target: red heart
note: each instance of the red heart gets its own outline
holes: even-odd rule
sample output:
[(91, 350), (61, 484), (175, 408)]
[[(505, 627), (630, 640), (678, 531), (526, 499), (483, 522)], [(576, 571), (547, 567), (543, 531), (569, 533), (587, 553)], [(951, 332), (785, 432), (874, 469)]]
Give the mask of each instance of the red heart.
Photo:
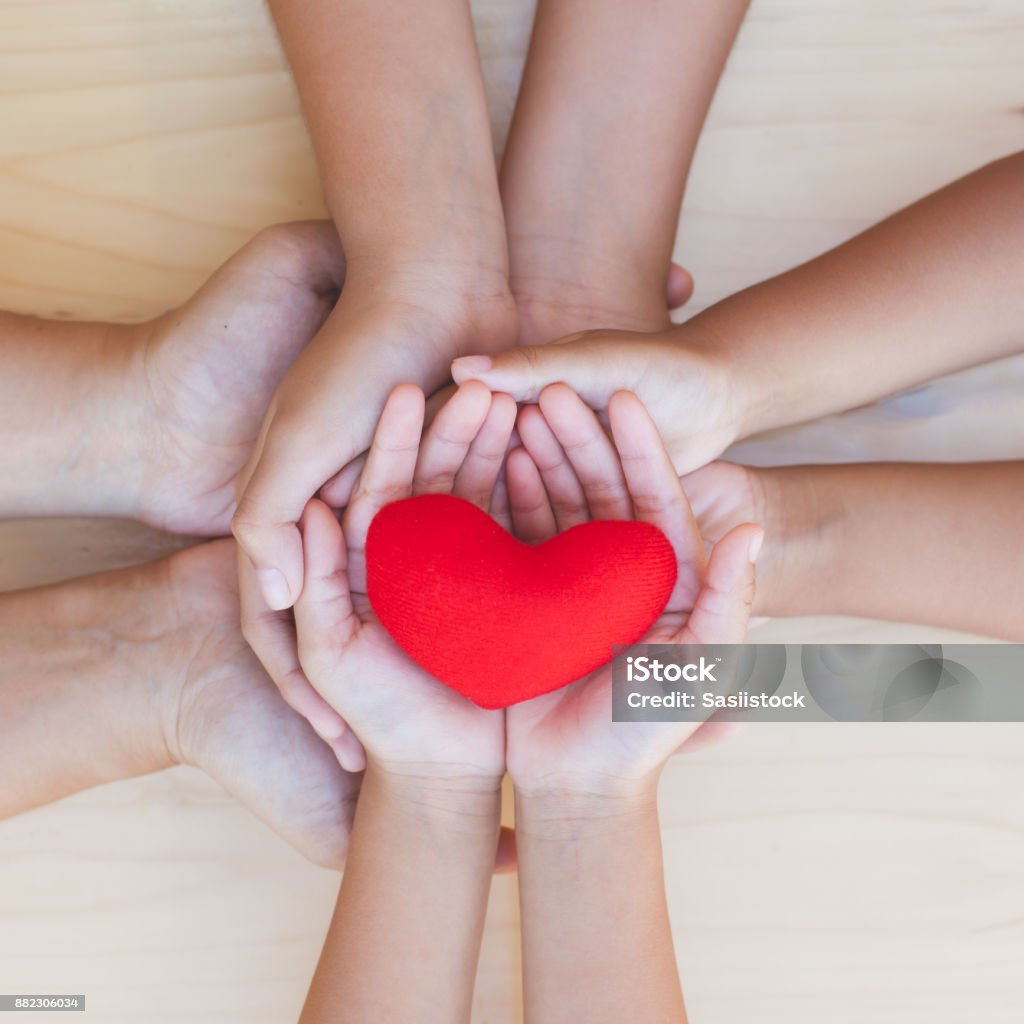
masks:
[(601, 521), (578, 525), (536, 547), (518, 541), (473, 504), (447, 495), (424, 495), (384, 506), (371, 523), (366, 546), (368, 597), (381, 622), (402, 649), (429, 673), (483, 708), (501, 708), (558, 689), (582, 677), (611, 659), (612, 645), (636, 643), (661, 614), (676, 582), (676, 556), (664, 535), (653, 525), (641, 522)]

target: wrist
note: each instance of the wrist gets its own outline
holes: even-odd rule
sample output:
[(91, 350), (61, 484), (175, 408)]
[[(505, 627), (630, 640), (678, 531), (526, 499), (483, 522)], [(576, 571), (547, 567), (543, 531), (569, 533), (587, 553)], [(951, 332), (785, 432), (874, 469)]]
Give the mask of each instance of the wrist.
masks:
[(629, 776), (591, 770), (547, 772), (535, 769), (525, 769), (519, 766), (513, 749), (509, 758), (509, 774), (517, 796), (543, 805), (560, 806), (568, 809), (574, 806), (599, 808), (603, 806), (614, 807), (617, 803), (648, 802), (655, 798), (661, 771), (661, 766)]
[(783, 389), (783, 381), (770, 376), (771, 371), (751, 358), (744, 318), (730, 312), (733, 299), (727, 298), (687, 321), (678, 328), (679, 338), (687, 344), (713, 358), (730, 396), (736, 441), (786, 422), (793, 422), (784, 416), (780, 419), (778, 413), (779, 396)]
[(463, 834), (496, 834), (500, 818), (502, 776), (467, 773), (458, 770), (440, 771), (433, 765), (420, 772), (410, 765), (385, 765), (370, 757), (363, 784), (361, 800), (365, 798), (414, 824), (417, 829), (426, 829), (433, 834), (452, 832)]
[(518, 836), (553, 841), (572, 841), (620, 832), (632, 832), (657, 820), (657, 778), (653, 777), (631, 786), (532, 790), (515, 789), (515, 825)]
[(684, 369), (694, 358), (700, 361), (702, 385), (708, 399), (719, 405), (716, 421), (722, 428), (717, 455), (733, 443), (749, 435), (752, 423), (756, 420), (761, 399), (760, 388), (749, 378), (744, 361), (736, 357), (728, 335), (723, 334), (712, 320), (706, 318), (708, 314), (701, 314), (671, 329), (670, 336), (672, 341), (686, 357), (682, 362)]
[(146, 439), (152, 426), (143, 401), (147, 391), (138, 379), (136, 369), (148, 325), (106, 325), (96, 325), (96, 334), (92, 344), (82, 352), (86, 360), (77, 377), (83, 402), (80, 406), (83, 416), (68, 425), (82, 441), (75, 462), (76, 475), (81, 477), (91, 514), (120, 518), (141, 518), (142, 484), (150, 448)]
[(376, 249), (348, 256), (346, 283), (336, 312), (343, 316), (379, 310), (388, 315), (409, 314), (418, 325), (417, 336), (440, 349), (447, 360), (466, 353), (498, 351), (515, 343), (518, 327), (518, 316), (503, 260), (468, 254), (459, 257), (433, 258), (413, 253)]
[(522, 233), (510, 237), (511, 257), (510, 283), (520, 317), (522, 344), (544, 344), (566, 335), (592, 329), (605, 329), (647, 332), (668, 328), (670, 322), (666, 298), (668, 264), (632, 258), (623, 250), (605, 253), (577, 238), (553, 236), (548, 230), (533, 234)]
[(106, 735), (111, 778), (135, 777), (163, 770), (177, 762), (167, 742), (166, 711), (170, 659), (166, 656), (179, 645), (167, 643), (167, 599), (163, 561), (142, 567), (104, 574), (56, 587), (50, 607), (61, 632), (71, 640), (78, 679), (90, 680), (90, 705), (95, 725), (83, 722), (81, 728), (97, 728)]
[(798, 466), (750, 470), (760, 495), (766, 539), (758, 565), (757, 589), (753, 611), (756, 615), (786, 616), (827, 613), (828, 580), (839, 564), (839, 556), (845, 547), (843, 536), (847, 514), (841, 491), (830, 486), (834, 473), (831, 467)]
[(0, 455), (0, 472), (17, 485), (10, 495), (0, 492), (0, 513), (10, 515), (129, 517), (135, 513), (138, 452), (133, 400), (125, 381), (137, 331), (136, 327), (97, 323), (68, 323), (2, 314), (0, 328), (9, 337), (2, 354), (8, 380), (4, 410), (0, 412), (0, 428), (20, 439)]
[(151, 631), (143, 610), (148, 602), (148, 588), (139, 584), (138, 573), (117, 572), (0, 597), (0, 647), (5, 652), (0, 671), (4, 715), (0, 770), (6, 784), (0, 788), (0, 818), (92, 787), (157, 771), (172, 764), (163, 739), (159, 700), (152, 680), (153, 652), (149, 649)]

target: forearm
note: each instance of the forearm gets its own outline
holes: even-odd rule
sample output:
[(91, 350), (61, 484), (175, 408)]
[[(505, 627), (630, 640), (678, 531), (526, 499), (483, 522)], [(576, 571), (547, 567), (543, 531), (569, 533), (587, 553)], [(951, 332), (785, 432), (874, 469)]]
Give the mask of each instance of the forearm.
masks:
[(0, 313), (0, 464), (0, 517), (63, 515), (131, 516), (138, 502), (141, 454), (132, 447), (139, 434), (123, 400), (123, 387), (136, 328), (94, 323), (66, 323)]
[(648, 1022), (685, 1021), (664, 890), (662, 855), (654, 786), (649, 791), (628, 797), (516, 795), (516, 832), (519, 869), (526, 1021), (530, 1024)]
[(926, 623), (1014, 640), (1024, 641), (1024, 586), (1021, 581), (1024, 547), (1019, 513), (1024, 504), (1024, 462), (966, 464), (906, 464), (890, 463), (786, 468), (754, 471), (763, 483), (769, 510), (763, 572), (759, 572), (757, 613), (773, 615), (843, 614)]
[(499, 829), (500, 796), (497, 782), (478, 788), (454, 779), (450, 787), (394, 778), (371, 766), (364, 778), (338, 903), (301, 1020), (305, 1024), (376, 1021), (385, 1024), (422, 1021), (427, 1006), (431, 1020), (469, 1021), (475, 974)]
[[(650, 309), (666, 320), (665, 285), (685, 182), (705, 114), (746, 6), (746, 0), (725, 0), (711, 5), (693, 0), (649, 0), (628, 4), (610, 0), (540, 0), (532, 42), (502, 168), (501, 183), (509, 236), (513, 291), (536, 297), (549, 287), (551, 300), (563, 306), (581, 304), (580, 328), (594, 326), (653, 329), (661, 323), (623, 322), (618, 307), (632, 308), (634, 317)], [(619, 322), (589, 323), (596, 302)]]
[(721, 302), (676, 330), (677, 340), (703, 349), (726, 364), (731, 388), (743, 406), (739, 437), (847, 409), (947, 373), (1017, 352), (1024, 346), (1024, 153), (992, 164), (924, 199), (823, 256)]
[(166, 658), (154, 656), (154, 647), (162, 634), (153, 611), (164, 599), (151, 570), (130, 570), (28, 591), (0, 595), (0, 787), (0, 819), (99, 784), (156, 771), (170, 765), (158, 689)]
[(412, 5), (395, 0), (271, 0), (270, 6), (291, 63), (322, 172), (327, 201), (345, 247), (350, 282), (386, 269), (391, 274), (422, 259), (453, 261), (471, 270), (483, 265), (505, 272), (505, 243), (482, 76), (467, 0), (432, 0)]

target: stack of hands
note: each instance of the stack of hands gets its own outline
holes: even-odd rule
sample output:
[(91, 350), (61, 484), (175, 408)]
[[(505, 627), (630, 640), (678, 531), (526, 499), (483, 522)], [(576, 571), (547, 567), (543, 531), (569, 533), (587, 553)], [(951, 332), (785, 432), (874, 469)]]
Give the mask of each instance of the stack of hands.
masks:
[[(410, 663), (375, 619), (366, 597), (365, 536), (377, 509), (408, 494), (443, 493), (465, 497), (531, 544), (588, 519), (643, 519), (664, 531), (678, 557), (679, 583), (648, 641), (738, 643), (755, 614), (847, 613), (911, 619), (1019, 638), (1024, 608), (1010, 550), (1020, 552), (1017, 510), (1024, 495), (1022, 464), (750, 468), (716, 460), (735, 439), (847, 409), (1021, 347), (1024, 157), (1009, 157), (968, 176), (814, 261), (730, 298), (675, 328), (668, 310), (688, 299), (693, 282), (670, 260), (683, 184), (705, 111), (745, 4), (668, 4), (642, 19), (627, 5), (542, 4), (505, 159), (496, 173), (468, 6), (451, 0), (416, 18), (399, 4), (347, 4), (358, 30), (347, 31), (330, 0), (271, 1), (319, 156), (331, 220), (265, 230), (182, 307), (141, 326), (53, 323), (0, 314), (0, 515), (119, 515), (211, 541), (151, 565), (1, 597), (0, 817), (99, 783), (183, 763), (198, 764), (316, 862), (347, 868), (337, 914), (307, 1008), (309, 1022), (328, 1016), (336, 991), (346, 991), (348, 1020), (414, 1019), (425, 1004), (439, 1021), (466, 1017), (488, 881), (498, 849), (499, 785), (506, 772), (515, 786), (528, 1006), (538, 1019), (669, 1020), (683, 1015), (664, 903), (654, 793), (660, 769), (676, 749), (715, 727), (611, 722), (609, 670), (503, 712), (477, 709)], [(405, 963), (436, 954), (404, 988), (378, 966), (388, 948)], [(566, 912), (559, 899), (576, 884), (592, 894)]]
[[(753, 594), (752, 567), (762, 533), (756, 527), (730, 528), (761, 517), (761, 507), (739, 503), (732, 521), (704, 517), (713, 538), (705, 543), (653, 420), (637, 398), (625, 392), (601, 406), (600, 419), (567, 385), (553, 385), (520, 410), (509, 395), (473, 381), (435, 396), (436, 414), (420, 443), (426, 404), (417, 386), (400, 386), (384, 408), (370, 452), (330, 477), (295, 525), (300, 569), (305, 575), (294, 611), (269, 608), (258, 589), (246, 595), (252, 564), (229, 540), (200, 545), (150, 565), (0, 598), (8, 670), (25, 688), (7, 696), (9, 711), (38, 705), (35, 678), (68, 695), (49, 719), (36, 716), (9, 743), (1, 812), (8, 815), (95, 783), (183, 763), (200, 765), (315, 861), (341, 865), (366, 750), (388, 765), (396, 754), (375, 749), (378, 738), (404, 750), (411, 761), (437, 759), (413, 742), (445, 748), (444, 736), (467, 738), (468, 720), (487, 720), (494, 748), (485, 760), (499, 777), (505, 769), (503, 714), (477, 711), (415, 667), (373, 621), (366, 603), (362, 545), (373, 513), (384, 503), (414, 493), (454, 493), (490, 512), (521, 539), (534, 543), (590, 518), (645, 519), (661, 526), (680, 556), (679, 585), (656, 637), (681, 634), (706, 579), (735, 600), (704, 612), (705, 643), (741, 639)], [(238, 475), (260, 445), (261, 425), (274, 394), (298, 373), (311, 336), (329, 322), (344, 284), (345, 258), (331, 225), (310, 222), (268, 229), (232, 259), (184, 306), (138, 327), (51, 323), (1, 314), (10, 421), (32, 443), (6, 448), (4, 515), (128, 516), (175, 533), (216, 536), (229, 530)], [(573, 742), (581, 777), (615, 775), (607, 681), (603, 679), (527, 704), (508, 715), (523, 724), (519, 763), (540, 774), (567, 772), (574, 759), (562, 740), (548, 749), (563, 756), (561, 765), (538, 764), (543, 746), (524, 737), (563, 732), (583, 694), (588, 714)], [(40, 772), (35, 758), (19, 759), (38, 736), (86, 712), (70, 676), (95, 676), (88, 713), (124, 727), (104, 756), (87, 758), (65, 746), (68, 763)], [(678, 736), (647, 751), (617, 751), (629, 780), (645, 779), (686, 737)], [(76, 412), (57, 421), (39, 406), (41, 379), (50, 402)], [(415, 701), (445, 710), (427, 721)], [(360, 696), (380, 698), (376, 713), (358, 703)], [(55, 650), (49, 676), (38, 655)], [(235, 577), (236, 559), (244, 582), (240, 602)], [(60, 648), (75, 652), (65, 672)], [(397, 733), (387, 714), (408, 720)]]
[[(726, 643), (742, 641), (754, 597), (754, 568), (764, 536), (759, 525), (736, 525), (707, 545), (655, 423), (635, 393), (616, 391), (598, 414), (564, 383), (548, 386), (531, 406), (470, 380), (435, 397), (429, 425), (426, 396), (416, 384), (401, 384), (386, 397), (367, 452), (341, 467), (305, 502), (296, 526), (302, 576), (293, 610), (272, 608), (259, 590), (245, 598), (254, 566), (230, 539), (201, 544), (154, 564), (0, 598), (0, 618), (13, 686), (5, 687), (2, 814), (14, 813), (88, 786), (185, 762), (202, 767), (313, 860), (346, 869), (341, 897), (304, 1019), (329, 1018), (340, 991), (350, 1020), (376, 1019), (385, 994), (397, 1019), (415, 1019), (425, 997), (438, 1009), (436, 1019), (460, 1019), (466, 1013), (490, 874), (517, 857), (510, 835), (499, 830), (501, 782), (507, 772), (515, 787), (527, 954), (540, 1006), (566, 1006), (565, 990), (584, 984), (603, 1014), (637, 1004), (636, 984), (648, 994), (652, 1014), (683, 1009), (661, 891), (655, 788), (662, 766), (694, 733), (691, 723), (612, 723), (610, 666), (551, 694), (497, 712), (477, 708), (410, 661), (376, 620), (366, 595), (365, 542), (374, 514), (391, 501), (418, 494), (452, 494), (476, 504), (529, 544), (591, 519), (643, 520), (661, 529), (678, 557), (678, 582), (648, 641)], [(18, 376), (10, 401), (33, 426), (31, 450), (14, 456), (6, 512), (130, 516), (172, 531), (216, 535), (228, 529), (237, 475), (260, 442), (261, 416), (294, 356), (330, 315), (343, 281), (343, 259), (333, 229), (310, 223), (267, 231), (232, 260), (186, 306), (140, 327), (64, 326), (6, 316), (3, 342)], [(581, 901), (576, 915), (564, 916), (558, 899), (570, 883), (608, 891), (624, 857), (637, 869), (615, 899), (648, 906), (597, 954), (585, 952), (608, 908), (602, 901)], [(604, 993), (588, 976), (615, 978), (620, 958), (645, 945), (662, 950), (645, 978)], [(436, 955), (395, 992), (393, 970), (380, 971), (380, 951), (421, 948), (427, 942)], [(66, 398), (80, 413), (74, 422), (38, 416), (38, 380), (46, 374), (51, 401)], [(584, 871), (570, 852), (582, 844), (589, 861)]]

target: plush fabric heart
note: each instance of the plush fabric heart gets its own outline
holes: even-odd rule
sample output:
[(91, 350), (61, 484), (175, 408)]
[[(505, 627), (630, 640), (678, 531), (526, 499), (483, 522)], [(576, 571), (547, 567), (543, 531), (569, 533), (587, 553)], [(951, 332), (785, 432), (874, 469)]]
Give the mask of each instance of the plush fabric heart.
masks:
[(662, 612), (676, 581), (676, 559), (668, 540), (655, 526), (639, 522), (601, 521), (578, 525), (536, 547), (518, 541), (473, 504), (447, 495), (424, 495), (385, 505), (370, 524), (366, 553), (368, 597), (381, 622), (402, 649), (433, 676), (484, 708), (501, 708), (555, 690), (582, 677), (611, 659), (612, 645), (638, 642)]

